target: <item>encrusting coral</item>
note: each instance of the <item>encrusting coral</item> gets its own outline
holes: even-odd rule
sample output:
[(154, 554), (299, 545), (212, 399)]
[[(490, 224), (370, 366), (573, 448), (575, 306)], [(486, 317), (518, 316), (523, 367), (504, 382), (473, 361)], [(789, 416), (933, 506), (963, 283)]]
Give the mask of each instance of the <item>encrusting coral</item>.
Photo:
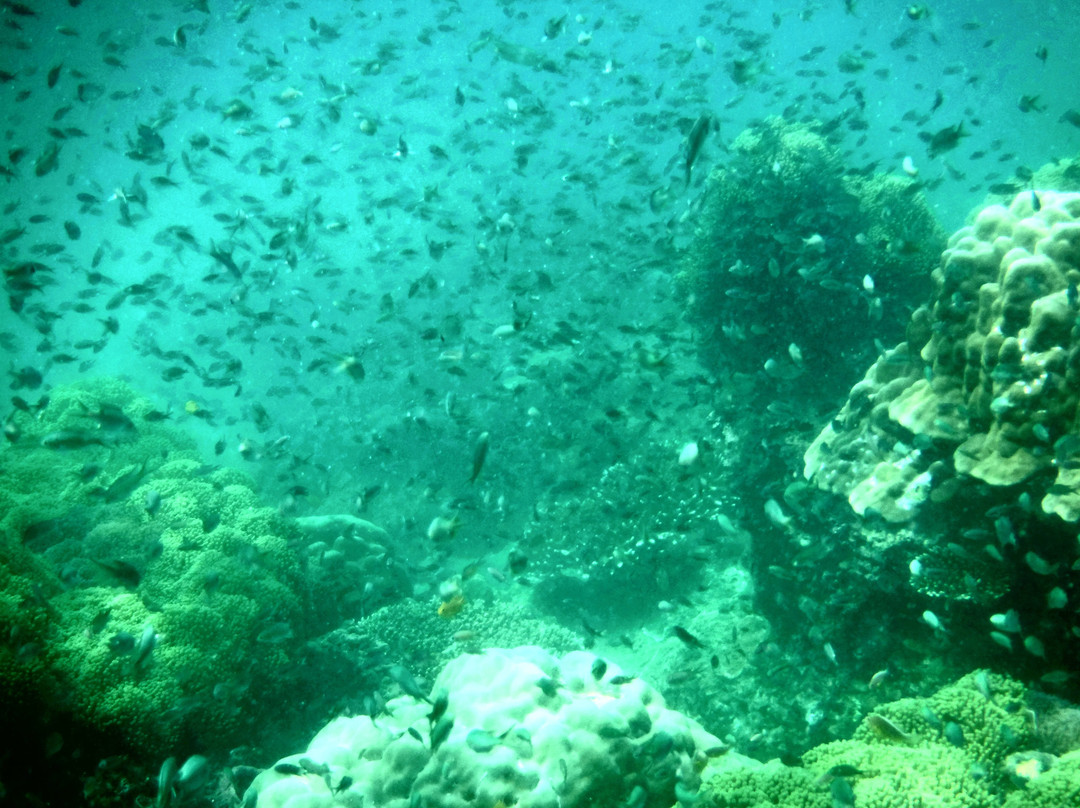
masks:
[(251, 718), (245, 695), (249, 687), (275, 693), (274, 673), (289, 661), (284, 646), (304, 629), (305, 585), (297, 555), (289, 546), (295, 532), (273, 509), (263, 506), (243, 475), (230, 469), (203, 466), (191, 440), (181, 430), (152, 415), (153, 405), (119, 381), (100, 379), (52, 389), (48, 406), (34, 416), (18, 412), (21, 437), (0, 454), (0, 618), (9, 628), (0, 647), (3, 688), (34, 691), (54, 709), (67, 710), (78, 721), (150, 753), (170, 751), (181, 738), (200, 735), (224, 742), (250, 736)]

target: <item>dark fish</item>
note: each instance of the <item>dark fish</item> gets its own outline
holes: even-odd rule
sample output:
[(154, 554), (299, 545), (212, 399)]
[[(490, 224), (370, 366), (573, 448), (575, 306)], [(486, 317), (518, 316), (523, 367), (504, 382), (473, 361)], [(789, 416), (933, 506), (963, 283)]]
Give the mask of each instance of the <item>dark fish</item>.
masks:
[(54, 170), (58, 167), (58, 158), (60, 146), (54, 139), (46, 145), (41, 155), (35, 160), (34, 167), (34, 172), (36, 176), (40, 177), (44, 176)]
[(854, 808), (855, 804), (855, 796), (853, 788), (847, 780), (841, 777), (834, 778), (830, 785), (830, 791), (832, 808)]
[(1074, 109), (1070, 108), (1063, 113), (1059, 119), (1059, 122), (1066, 122), (1080, 128), (1080, 112)]
[(394, 665), (389, 670), (389, 675), (401, 688), (404, 693), (417, 699), (431, 704), (431, 700), (422, 692), (418, 684), (413, 676), (407, 669), (400, 665)]
[(472, 472), (469, 479), (469, 483), (474, 483), (481, 472), (488, 452), (490, 437), (489, 432), (484, 431), (479, 437), (474, 450), (472, 465)]
[(568, 14), (564, 14), (559, 17), (549, 18), (545, 25), (544, 33), (546, 39), (550, 40), (558, 37), (563, 30)]
[(26, 389), (37, 389), (43, 382), (43, 377), (41, 373), (31, 366), (26, 366), (18, 370), (13, 370), (8, 373), (14, 378), (10, 385), (11, 390)]
[(120, 631), (109, 638), (107, 644), (111, 652), (118, 654), (126, 654), (133, 650), (135, 646), (135, 637), (128, 632)]
[(962, 138), (968, 135), (963, 129), (963, 122), (957, 125), (945, 127), (932, 134), (923, 132), (918, 135), (928, 144), (928, 154), (932, 158), (956, 148)]
[(103, 561), (95, 559), (90, 559), (92, 562), (105, 571), (117, 581), (126, 587), (131, 588), (137, 587), (141, 579), (141, 576), (137, 569), (131, 564), (121, 560), (115, 559)]
[(47, 75), (47, 85), (50, 90), (55, 87), (58, 81), (62, 68), (62, 63), (50, 69)]
[(137, 431), (134, 423), (124, 413), (121, 407), (107, 402), (102, 402), (95, 411), (83, 404), (84, 415), (97, 421), (101, 428), (112, 432), (129, 433)]
[(453, 728), (454, 722), (450, 716), (444, 715), (432, 727), (430, 731), (430, 747), (432, 752), (436, 752), (443, 743), (448, 739), (449, 735)]
[(591, 666), (591, 674), (596, 681), (601, 681), (607, 670), (607, 663), (601, 658), (597, 657), (593, 662)]
[(947, 741), (954, 746), (959, 748), (965, 746), (966, 740), (962, 728), (956, 722), (948, 721), (944, 726), (943, 734)]
[(680, 641), (689, 646), (700, 648), (705, 648), (706, 646), (699, 639), (684, 628), (677, 625), (673, 627), (673, 631)]
[(711, 118), (708, 113), (702, 113), (692, 126), (687, 138), (685, 168), (686, 188), (690, 186), (692, 167), (697, 158), (710, 130)]
[(81, 230), (77, 223), (70, 221), (64, 221), (64, 229), (70, 240), (78, 240), (81, 236)]
[(91, 621), (90, 630), (92, 634), (99, 634), (106, 627), (111, 612), (111, 608), (107, 608), (98, 612)]
[(103, 501), (110, 504), (125, 500), (139, 485), (145, 473), (146, 459), (141, 464), (133, 467), (119, 476), (106, 488), (99, 489), (91, 494), (102, 497)]
[(92, 445), (107, 446), (109, 445), (99, 434), (84, 430), (58, 430), (44, 436), (41, 441), (41, 445), (53, 449), (67, 449), (80, 448)]
[(434, 724), (442, 718), (448, 707), (448, 701), (449, 695), (447, 690), (443, 689), (438, 692), (432, 706), (432, 710), (427, 716), (430, 723)]
[(1033, 112), (1044, 112), (1046, 109), (1046, 105), (1040, 102), (1040, 95), (1022, 95), (1018, 102), (1018, 108), (1022, 113)]

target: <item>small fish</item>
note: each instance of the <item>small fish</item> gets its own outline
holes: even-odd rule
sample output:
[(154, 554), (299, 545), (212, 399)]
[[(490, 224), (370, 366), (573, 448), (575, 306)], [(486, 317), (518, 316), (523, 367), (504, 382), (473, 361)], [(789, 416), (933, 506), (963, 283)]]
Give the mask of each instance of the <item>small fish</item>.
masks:
[(906, 743), (910, 743), (915, 739), (910, 735), (902, 731), (898, 726), (888, 719), (878, 714), (874, 713), (867, 716), (866, 721), (870, 728), (879, 738), (892, 741)]
[(468, 481), (473, 484), (480, 474), (487, 456), (490, 442), (490, 436), (489, 432), (485, 431), (479, 437), (474, 449), (472, 464), (472, 471)]
[(431, 727), (430, 734), (430, 748), (434, 754), (448, 738), (454, 726), (454, 721), (450, 716), (444, 715)]
[(675, 625), (672, 630), (676, 637), (686, 645), (699, 648), (704, 648), (706, 647), (702, 641), (681, 626)]
[(591, 666), (591, 674), (596, 681), (602, 680), (607, 670), (607, 663), (601, 658), (597, 657), (593, 662)]
[(955, 722), (949, 721), (944, 724), (943, 734), (946, 740), (955, 747), (961, 748), (965, 746), (966, 740), (962, 728)]
[(433, 725), (441, 719), (445, 713), (448, 707), (449, 694), (447, 690), (441, 689), (436, 695), (434, 702), (432, 702), (432, 711), (427, 715), (429, 722)]
[(711, 124), (711, 116), (707, 113), (703, 113), (693, 124), (687, 138), (685, 165), (685, 186), (689, 189), (693, 165), (700, 153), (701, 149), (710, 130)]
[(469, 748), (478, 753), (485, 753), (490, 751), (498, 745), (499, 739), (487, 731), (480, 729), (473, 729), (466, 735), (466, 743)]
[(47, 85), (50, 90), (55, 87), (59, 79), (63, 64), (60, 64), (56, 65), (49, 70), (47, 76)]
[(1034, 54), (1036, 58), (1045, 64), (1048, 57), (1048, 50), (1046, 46), (1039, 45), (1036, 49)]
[(855, 796), (853, 788), (847, 780), (842, 777), (835, 777), (830, 784), (830, 792), (832, 808), (854, 808), (855, 804)]
[(147, 624), (144, 628), (142, 633), (135, 648), (136, 654), (133, 667), (137, 669), (149, 660), (156, 645), (157, 639), (157, 635), (152, 625)]
[(1018, 108), (1022, 113), (1035, 112), (1044, 112), (1047, 106), (1039, 101), (1040, 95), (1022, 95), (1018, 102)]
[(104, 570), (119, 582), (125, 586), (131, 588), (135, 588), (141, 580), (141, 576), (137, 569), (130, 563), (120, 560), (110, 560), (102, 561), (95, 559), (89, 559), (95, 564)]
[(136, 638), (130, 633), (125, 631), (121, 631), (110, 637), (107, 643), (109, 650), (115, 654), (124, 654), (128, 653), (134, 649)]
[(557, 38), (563, 30), (568, 15), (564, 13), (562, 16), (550, 18), (546, 22), (544, 31), (545, 39), (550, 40)]
[(389, 670), (390, 678), (397, 683), (405, 694), (417, 699), (432, 704), (431, 699), (422, 692), (419, 685), (411, 673), (407, 669), (400, 665), (393, 665)]
[(928, 143), (928, 153), (930, 157), (934, 158), (956, 148), (963, 137), (967, 137), (968, 133), (963, 130), (963, 122), (956, 125), (945, 127), (932, 134), (920, 133), (920, 138)]
[(59, 144), (55, 140), (51, 140), (45, 147), (34, 163), (34, 170), (35, 176), (40, 177), (47, 175), (58, 167), (58, 158), (60, 150)]
[(933, 612), (929, 610), (925, 610), (922, 614), (922, 620), (936, 632), (940, 631), (940, 632), (944, 633), (945, 629), (944, 625), (938, 616)]
[(132, 467), (119, 476), (107, 487), (91, 492), (92, 496), (100, 497), (104, 502), (110, 504), (123, 501), (139, 486), (146, 472), (146, 462), (145, 458), (140, 465)]
[(1080, 128), (1080, 111), (1070, 108), (1063, 113), (1059, 118), (1059, 122), (1066, 122)]
[(1038, 575), (1052, 575), (1056, 573), (1059, 565), (1055, 564), (1052, 565), (1036, 553), (1030, 551), (1025, 554), (1024, 558), (1025, 562), (1030, 569)]

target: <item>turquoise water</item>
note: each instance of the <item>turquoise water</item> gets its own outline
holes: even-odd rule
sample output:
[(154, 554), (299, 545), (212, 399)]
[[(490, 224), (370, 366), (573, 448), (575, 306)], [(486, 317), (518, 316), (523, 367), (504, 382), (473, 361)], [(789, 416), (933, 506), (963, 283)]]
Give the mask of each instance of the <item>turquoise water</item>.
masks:
[[(861, 334), (819, 387), (757, 369), (784, 357), (762, 347), (775, 307), (749, 303), (729, 326), (743, 336), (721, 346), (677, 279), (709, 202), (709, 171), (731, 164), (738, 134), (772, 116), (817, 127), (851, 174), (908, 178), (947, 235), (991, 193), (1025, 192), (1032, 170), (1077, 153), (1080, 133), (1071, 59), (1076, 23), (1067, 3), (910, 4), (877, 2), (654, 4), (271, 2), (0, 4), (2, 262), (8, 299), (0, 326), (13, 403), (5, 402), (7, 475), (55, 428), (109, 428), (53, 414), (77, 382), (122, 378), (130, 401), (77, 393), (84, 407), (125, 407), (138, 435), (165, 443), (150, 410), (188, 440), (124, 450), (128, 435), (57, 452), (57, 475), (97, 462), (103, 477), (65, 490), (88, 532), (100, 514), (154, 524), (153, 492), (170, 519), (169, 478), (210, 474), (166, 468), (173, 452), (247, 474), (260, 502), (283, 520), (347, 514), (382, 528), (362, 552), (290, 527), (285, 567), (246, 558), (219, 573), (307, 581), (288, 610), (260, 604), (249, 630), (311, 708), (254, 685), (249, 668), (228, 668), (214, 687), (177, 686), (200, 709), (217, 701), (260, 714), (259, 751), (228, 757), (208, 721), (174, 734), (176, 755), (205, 753), (215, 762), (264, 767), (305, 740), (339, 710), (367, 711), (398, 690), (388, 668), (403, 663), (429, 683), (447, 657), (501, 641), (592, 648), (641, 674), (712, 733), (754, 757), (798, 756), (813, 745), (848, 735), (875, 703), (865, 684), (876, 671), (898, 668), (886, 697), (923, 696), (981, 665), (1031, 681), (1075, 664), (1074, 651), (1016, 662), (985, 642), (982, 623), (931, 631), (921, 613), (946, 611), (897, 577), (911, 559), (831, 544), (853, 519), (844, 500), (789, 489), (802, 477), (802, 452), (836, 413), (879, 349), (892, 346), (922, 296), (899, 299), (885, 311), (880, 346)], [(131, 590), (153, 616), (157, 551), (128, 543), (78, 566), (78, 549), (56, 551), (50, 538), (31, 548), (51, 565), (40, 609), (83, 588)], [(406, 622), (427, 618), (424, 650), (401, 643), (338, 659), (334, 633), (390, 607)], [(519, 609), (537, 624), (455, 641), (488, 609)], [(867, 316), (857, 292), (805, 317), (843, 324)], [(164, 750), (137, 757), (128, 738), (118, 745), (147, 795)], [(41, 654), (13, 631), (7, 649), (20, 660), (52, 666), (49, 629), (40, 629)], [(132, 562), (144, 578), (133, 586), (85, 571), (108, 559)], [(89, 739), (54, 752), (74, 782), (86, 777)], [(75, 708), (77, 729), (41, 721), (40, 736), (93, 737), (96, 726)], [(25, 546), (27, 523), (58, 518), (55, 509), (5, 524), (6, 540)], [(702, 649), (671, 632), (696, 620), (710, 635)], [(1035, 597), (1006, 589), (989, 614)], [(321, 683), (348, 660), (367, 672)], [(114, 630), (140, 636), (138, 610)], [(465, 612), (437, 616), (460, 593)], [(937, 264), (936, 250), (924, 248), (926, 276)], [(179, 681), (164, 663), (150, 677)], [(347, 566), (329, 572), (328, 548)]]

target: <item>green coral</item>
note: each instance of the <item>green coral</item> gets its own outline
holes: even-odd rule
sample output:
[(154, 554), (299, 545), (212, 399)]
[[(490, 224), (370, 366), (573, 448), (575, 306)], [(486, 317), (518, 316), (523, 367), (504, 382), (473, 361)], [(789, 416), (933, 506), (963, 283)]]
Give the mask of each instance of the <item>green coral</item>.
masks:
[[(64, 694), (61, 705), (82, 721), (148, 752), (165, 752), (190, 732), (225, 743), (243, 741), (255, 716), (242, 716), (243, 693), (254, 685), (270, 700), (277, 691), (274, 674), (289, 661), (279, 642), (262, 641), (267, 626), (289, 625), (272, 640), (308, 632), (304, 619), (305, 584), (298, 559), (289, 544), (295, 533), (272, 508), (264, 507), (244, 476), (232, 470), (204, 468), (191, 440), (173, 425), (143, 418), (154, 407), (117, 380), (100, 379), (51, 390), (49, 404), (36, 418), (21, 424), (21, 439), (1, 452), (0, 505), (0, 614), (11, 617), (13, 626), (2, 652), (5, 688), (18, 688), (25, 678), (21, 670), (39, 668), (41, 688)], [(61, 430), (73, 430), (93, 441), (89, 445), (65, 449), (47, 448), (42, 439)], [(152, 653), (138, 665), (132, 646), (152, 631), (157, 641)], [(150, 491), (160, 496), (160, 506), (147, 510)]]
[(1051, 769), (1030, 781), (1022, 788), (1009, 795), (1002, 804), (1002, 808), (1059, 808), (1080, 805), (1080, 750), (1065, 755), (1055, 761)]
[(906, 521), (943, 485), (952, 497), (965, 478), (1002, 488), (1033, 479), (1044, 511), (1071, 523), (1080, 520), (1080, 475), (1075, 471), (1077, 396), (1074, 383), (1080, 376), (1080, 331), (1077, 327), (1076, 287), (1080, 277), (1080, 194), (1041, 191), (1017, 195), (1008, 208), (995, 204), (982, 209), (971, 224), (953, 235), (934, 275), (933, 301), (913, 314), (905, 345), (883, 355), (853, 390), (846, 406), (806, 452), (805, 475), (823, 488), (845, 494), (860, 514), (871, 506), (890, 521)]
[[(849, 739), (821, 744), (802, 755), (803, 768), (783, 766), (778, 760), (762, 766), (725, 771), (706, 780), (699, 804), (719, 808), (813, 808), (831, 806), (830, 784), (838, 776), (850, 781), (859, 808), (993, 808), (1008, 794), (1010, 806), (1016, 794), (1005, 765), (1009, 753), (1032, 742), (1030, 713), (1024, 705), (1025, 689), (1011, 678), (978, 670), (926, 698), (906, 698), (877, 707), (872, 719), (880, 728), (886, 720), (894, 729), (889, 732), (876, 729), (869, 719)], [(1026, 792), (1040, 786), (1056, 796), (1076, 787), (1066, 779), (1064, 766), (1058, 783), (1050, 778), (1056, 769), (1028, 784)], [(1043, 805), (1017, 801), (1016, 805)]]

